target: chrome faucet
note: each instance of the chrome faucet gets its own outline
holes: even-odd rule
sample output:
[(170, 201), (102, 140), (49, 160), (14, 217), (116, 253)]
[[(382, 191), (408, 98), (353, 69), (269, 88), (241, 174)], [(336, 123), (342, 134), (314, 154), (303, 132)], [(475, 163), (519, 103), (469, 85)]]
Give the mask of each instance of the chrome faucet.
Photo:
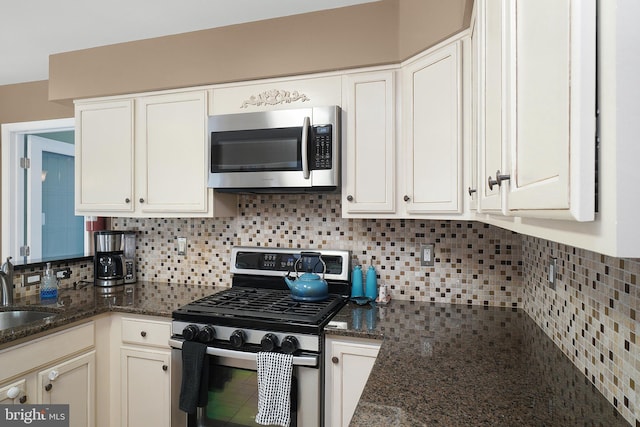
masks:
[(11, 257), (7, 257), (6, 263), (5, 261), (0, 268), (0, 306), (9, 306), (13, 305), (13, 289), (14, 267), (10, 260), (11, 260)]

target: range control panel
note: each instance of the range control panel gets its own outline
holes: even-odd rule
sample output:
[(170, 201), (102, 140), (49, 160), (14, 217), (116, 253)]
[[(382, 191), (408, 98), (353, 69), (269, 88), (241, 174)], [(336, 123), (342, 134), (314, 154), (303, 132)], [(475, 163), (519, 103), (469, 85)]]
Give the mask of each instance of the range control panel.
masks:
[(283, 276), (283, 273), (296, 271), (301, 272), (312, 272), (332, 276), (337, 280), (348, 280), (350, 260), (350, 251), (304, 250), (297, 250), (235, 247), (232, 251), (232, 273), (263, 275), (274, 275)]

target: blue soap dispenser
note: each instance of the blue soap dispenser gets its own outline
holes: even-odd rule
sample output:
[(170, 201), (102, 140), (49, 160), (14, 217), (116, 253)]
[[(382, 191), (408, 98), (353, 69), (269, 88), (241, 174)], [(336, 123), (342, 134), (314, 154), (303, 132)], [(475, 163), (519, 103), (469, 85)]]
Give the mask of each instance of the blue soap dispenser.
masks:
[(378, 295), (377, 282), (377, 274), (374, 266), (370, 265), (367, 271), (366, 278), (365, 296), (374, 302), (376, 300)]
[(362, 269), (360, 265), (356, 265), (353, 270), (352, 277), (351, 298), (358, 298), (364, 296), (363, 280), (363, 276)]

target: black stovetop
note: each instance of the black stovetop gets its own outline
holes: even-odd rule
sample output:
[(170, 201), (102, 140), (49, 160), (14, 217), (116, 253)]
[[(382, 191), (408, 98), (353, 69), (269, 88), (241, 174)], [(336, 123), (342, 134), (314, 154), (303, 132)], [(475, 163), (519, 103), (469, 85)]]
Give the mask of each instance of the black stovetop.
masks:
[(174, 311), (173, 316), (174, 320), (178, 320), (196, 323), (205, 323), (215, 325), (228, 325), (261, 328), (269, 328), (273, 330), (317, 333), (326, 325), (332, 316), (344, 306), (346, 299), (342, 294), (329, 294), (327, 300), (312, 302), (292, 300), (290, 290), (243, 287), (233, 287), (223, 291), (192, 302)]

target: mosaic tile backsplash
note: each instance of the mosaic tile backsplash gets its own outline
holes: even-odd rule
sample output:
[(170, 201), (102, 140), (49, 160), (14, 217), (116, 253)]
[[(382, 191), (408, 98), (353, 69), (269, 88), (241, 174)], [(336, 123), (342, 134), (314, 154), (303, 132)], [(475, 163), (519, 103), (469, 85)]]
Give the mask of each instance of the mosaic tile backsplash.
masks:
[[(393, 298), (397, 299), (459, 304), (488, 305), (523, 309), (631, 424), (640, 427), (640, 394), (637, 389), (640, 378), (640, 358), (638, 313), (640, 309), (640, 260), (614, 258), (545, 240), (519, 234), (477, 222), (455, 221), (342, 219), (339, 195), (241, 195), (239, 199), (239, 215), (234, 218), (204, 219), (155, 219), (113, 218), (114, 229), (138, 231), (137, 251), (139, 279), (168, 284), (167, 292), (203, 296), (211, 286), (230, 286), (229, 260), (231, 247), (238, 245), (277, 247), (349, 249), (353, 252), (353, 264), (374, 265), (378, 271), (379, 283), (387, 285)], [(426, 243), (435, 243), (435, 266), (420, 267), (419, 246)], [(547, 285), (548, 261), (552, 256), (558, 259), (558, 277), (555, 291)], [(73, 267), (72, 281), (92, 278), (91, 265), (85, 262)], [(187, 237), (187, 254), (183, 256), (177, 254), (177, 237)], [(27, 288), (17, 292), (30, 293)]]
[[(615, 258), (529, 236), (522, 236), (523, 272), (523, 308), (565, 354), (605, 396), (630, 423), (640, 427), (640, 383), (640, 343), (637, 338), (640, 328), (638, 317), (640, 310), (640, 290), (637, 283), (640, 278), (640, 260)], [(557, 258), (558, 272), (555, 291), (547, 284), (549, 258)]]
[[(113, 220), (114, 229), (139, 230), (137, 245), (139, 279), (186, 284), (199, 287), (230, 284), (229, 262), (231, 248), (238, 245), (274, 247), (347, 249), (352, 251), (354, 264), (374, 265), (378, 273), (379, 283), (387, 285), (393, 298), (463, 304), (493, 305), (515, 307), (521, 306), (521, 239), (519, 234), (475, 222), (342, 219), (339, 195), (243, 195), (239, 197), (240, 209), (237, 218), (211, 219), (150, 219), (118, 218)], [(426, 243), (435, 243), (435, 267), (420, 267), (419, 246)], [(187, 237), (188, 249), (185, 256), (177, 255), (177, 237)]]

